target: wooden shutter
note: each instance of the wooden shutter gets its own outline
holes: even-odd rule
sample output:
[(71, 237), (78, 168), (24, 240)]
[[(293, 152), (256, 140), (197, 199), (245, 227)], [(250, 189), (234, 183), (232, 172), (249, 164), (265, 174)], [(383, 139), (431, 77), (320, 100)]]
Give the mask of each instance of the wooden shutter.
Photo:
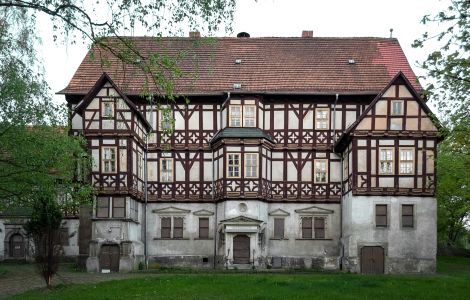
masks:
[(120, 198), (113, 198), (113, 218), (125, 218), (125, 198), (124, 198), (118, 197)]
[(377, 205), (376, 206), (376, 227), (387, 227), (387, 205), (379, 204)]
[(108, 218), (109, 216), (109, 198), (107, 197), (100, 197), (98, 198), (97, 199), (97, 207), (96, 216), (99, 218)]
[(284, 218), (275, 218), (274, 221), (274, 238), (278, 238), (280, 239), (284, 238), (284, 226), (285, 228), (284, 222)]
[(302, 220), (302, 238), (312, 238), (312, 217), (303, 217)]
[(161, 238), (171, 238), (171, 217), (163, 217), (165, 218), (161, 218)]
[(173, 238), (183, 238), (183, 218), (181, 217), (175, 217), (173, 221), (174, 221), (173, 234)]
[(199, 238), (209, 238), (209, 218), (199, 218)]
[(318, 217), (314, 218), (314, 226), (315, 238), (321, 239), (325, 238), (325, 218), (321, 217), (322, 218), (316, 218)]
[(414, 222), (413, 218), (414, 216), (413, 205), (402, 205), (402, 227), (412, 227), (414, 226)]

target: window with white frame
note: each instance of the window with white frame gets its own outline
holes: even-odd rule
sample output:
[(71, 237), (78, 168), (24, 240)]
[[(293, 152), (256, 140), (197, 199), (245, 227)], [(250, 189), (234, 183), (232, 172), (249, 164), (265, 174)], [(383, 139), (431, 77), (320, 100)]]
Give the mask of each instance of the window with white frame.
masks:
[(256, 106), (254, 105), (244, 105), (243, 108), (243, 126), (246, 127), (255, 127), (256, 115)]
[(412, 149), (403, 149), (403, 148), (399, 150), (399, 173), (402, 174), (413, 174), (414, 156), (414, 150)]
[(391, 114), (394, 115), (403, 115), (403, 100), (395, 100), (391, 102), (392, 111)]
[(317, 183), (327, 183), (328, 179), (328, 160), (326, 159), (315, 159), (314, 162), (314, 182)]
[(227, 174), (227, 177), (230, 178), (236, 178), (240, 177), (240, 154), (236, 153), (231, 153), (233, 154), (228, 154)]
[(172, 116), (171, 111), (165, 108), (162, 108), (159, 113), (159, 127), (161, 131), (168, 131), (172, 129), (173, 125), (173, 120)]
[(245, 168), (245, 177), (251, 178), (259, 176), (258, 175), (258, 154), (254, 153), (246, 153), (245, 156), (245, 162), (244, 160)]
[(230, 127), (239, 127), (241, 126), (242, 114), (242, 106), (240, 105), (230, 105), (229, 108), (229, 123)]
[(392, 148), (380, 148), (379, 157), (379, 164), (380, 164), (379, 168), (380, 174), (393, 174), (393, 153), (394, 149)]
[(102, 104), (102, 116), (108, 118), (113, 118), (114, 116), (114, 102), (112, 101), (103, 101)]
[(96, 217), (99, 218), (108, 218), (109, 216), (109, 204), (110, 200), (109, 197), (98, 197), (96, 200)]
[(255, 127), (256, 123), (256, 105), (229, 105), (229, 127)]
[(160, 181), (163, 182), (172, 182), (173, 180), (173, 158), (161, 158), (160, 161)]
[(112, 173), (116, 172), (116, 147), (103, 147), (102, 150), (102, 165), (104, 173)]
[(113, 203), (112, 208), (112, 217), (115, 218), (125, 218), (126, 213), (125, 215), (126, 202), (124, 197), (114, 197), (112, 200)]
[(329, 129), (329, 109), (327, 108), (318, 108), (316, 109), (315, 118), (315, 129)]

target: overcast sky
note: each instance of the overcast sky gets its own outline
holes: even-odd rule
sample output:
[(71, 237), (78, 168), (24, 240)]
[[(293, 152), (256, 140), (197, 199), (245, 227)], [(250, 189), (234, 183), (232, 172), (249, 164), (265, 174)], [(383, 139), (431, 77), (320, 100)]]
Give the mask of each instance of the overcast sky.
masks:
[[(428, 29), (419, 23), (424, 14), (434, 14), (444, 7), (449, 0), (397, 0), (391, 1), (367, 0), (238, 0), (233, 26), (233, 33), (229, 36), (236, 36), (237, 32), (246, 31), (253, 37), (278, 36), (283, 37), (297, 37), (301, 35), (302, 30), (313, 30), (314, 36), (329, 37), (349, 37), (353, 36), (384, 37), (390, 37), (390, 28), (393, 28), (393, 36), (398, 39), (413, 69), (418, 76), (424, 75), (423, 71), (416, 66), (416, 61), (423, 61), (432, 48), (437, 47), (434, 43), (423, 49), (415, 49), (411, 47), (411, 43)], [(65, 88), (85, 55), (87, 51), (87, 45), (80, 43), (74, 45), (58, 44), (53, 41), (50, 23), (41, 17), (38, 25), (39, 33), (43, 38), (43, 43), (40, 50), (43, 56), (47, 79), (53, 93)], [(55, 96), (56, 101), (64, 101), (64, 96)], [(216, 36), (226, 36), (225, 32), (220, 32)], [(133, 32), (137, 35), (145, 33)]]

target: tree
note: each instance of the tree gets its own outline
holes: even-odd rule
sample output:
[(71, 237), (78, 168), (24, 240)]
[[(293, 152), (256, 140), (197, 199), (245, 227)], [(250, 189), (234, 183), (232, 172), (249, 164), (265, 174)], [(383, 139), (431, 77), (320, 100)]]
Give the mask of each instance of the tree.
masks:
[(447, 135), (445, 140), (439, 145), (439, 149), (437, 165), (437, 173), (438, 225), (439, 239), (441, 243), (450, 246), (459, 246), (458, 242), (462, 236), (466, 234), (467, 229), (470, 224), (470, 119), (467, 118), (456, 124)]
[(431, 25), (435, 24), (445, 29), (439, 32), (425, 32), (422, 37), (416, 40), (413, 45), (415, 47), (422, 47), (431, 40), (437, 41), (441, 45), (441, 49), (437, 49), (428, 55), (426, 60), (421, 65), (427, 72), (427, 76), (435, 82), (427, 87), (427, 92), (431, 94), (432, 100), (436, 103), (441, 114), (441, 119), (447, 123), (470, 117), (470, 80), (470, 1), (466, 0), (451, 0), (446, 10), (440, 12), (433, 16), (427, 15), (423, 17), (421, 23)]
[(458, 239), (467, 233), (470, 214), (470, 134), (470, 4), (469, 0), (450, 0), (447, 8), (433, 16), (427, 15), (423, 17), (422, 23), (429, 25), (435, 24), (439, 25), (439, 32), (425, 32), (421, 38), (415, 40), (413, 47), (422, 47), (431, 40), (436, 41), (441, 47), (429, 54), (427, 58), (421, 65), (427, 72), (428, 79), (433, 83), (428, 86), (426, 91), (433, 102), (437, 104), (440, 118), (444, 125), (441, 133), (446, 139), (439, 145), (437, 163), (437, 180), (436, 193), (438, 201), (438, 233), (440, 242), (449, 246), (457, 246)]
[(33, 238), (34, 244), (34, 254), (38, 269), (45, 281), (48, 288), (52, 287), (52, 276), (57, 273), (61, 249), (60, 242), (60, 227), (62, 220), (62, 211), (56, 200), (57, 194), (51, 191), (38, 191), (32, 206), (32, 213), (29, 220), (25, 225), (26, 232)]

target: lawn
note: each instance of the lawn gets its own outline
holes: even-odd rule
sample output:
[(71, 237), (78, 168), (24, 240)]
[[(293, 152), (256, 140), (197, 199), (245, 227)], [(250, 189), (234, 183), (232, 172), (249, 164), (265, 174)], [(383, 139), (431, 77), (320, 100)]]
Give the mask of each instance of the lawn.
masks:
[(331, 273), (213, 273), (177, 274), (150, 274), (145, 278), (116, 281), (112, 281), (94, 284), (59, 286), (50, 291), (36, 290), (17, 296), (11, 299), (148, 299), (315, 299), (457, 299), (468, 299), (470, 295), (470, 259), (456, 258), (439, 258), (438, 275), (418, 276), (368, 276), (353, 274)]

